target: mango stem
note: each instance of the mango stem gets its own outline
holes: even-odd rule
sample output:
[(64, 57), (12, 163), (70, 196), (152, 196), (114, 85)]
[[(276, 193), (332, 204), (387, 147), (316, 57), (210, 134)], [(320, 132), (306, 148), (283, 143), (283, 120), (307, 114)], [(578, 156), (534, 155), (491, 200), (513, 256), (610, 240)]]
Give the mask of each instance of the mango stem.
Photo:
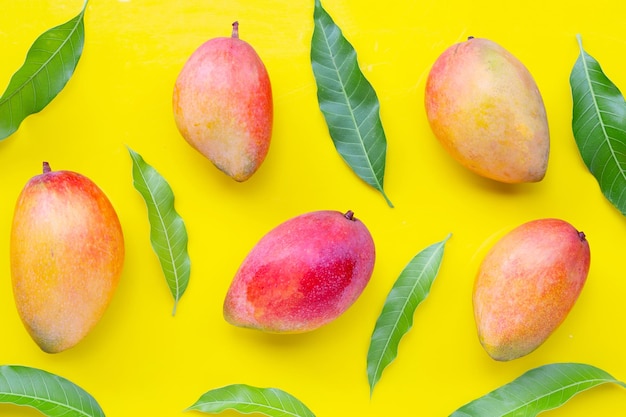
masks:
[(239, 24), (238, 21), (236, 21), (232, 23), (232, 38), (239, 38), (238, 27)]

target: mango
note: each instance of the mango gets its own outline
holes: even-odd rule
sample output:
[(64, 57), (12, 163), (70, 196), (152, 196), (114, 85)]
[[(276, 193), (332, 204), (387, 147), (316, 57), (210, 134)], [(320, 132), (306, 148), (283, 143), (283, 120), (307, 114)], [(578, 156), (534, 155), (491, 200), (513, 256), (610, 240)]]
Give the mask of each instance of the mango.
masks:
[(219, 37), (208, 40), (194, 51), (184, 65), (175, 82), (173, 94), (173, 112), (176, 125), (183, 138), (195, 149), (207, 158), (220, 170), (238, 182), (246, 181), (257, 171), (265, 159), (270, 146), (273, 123), (273, 104), (271, 84), (265, 65), (253, 47), (239, 37), (238, 22), (234, 22), (231, 37)]
[(232, 281), (225, 298), (223, 312), (226, 321), (236, 326), (255, 329), (272, 333), (300, 333), (314, 330), (334, 320), (346, 311), (358, 298), (370, 280), (375, 262), (375, 248), (373, 240), (366, 226), (349, 211), (344, 214), (337, 211), (323, 210), (301, 214), (280, 224), (263, 236), (244, 259)]
[(586, 281), (590, 265), (590, 248), (584, 233), (576, 229), (569, 223), (560, 219), (548, 218), (530, 221), (511, 230), (493, 245), (482, 261), (475, 279), (473, 294), (473, 306), (479, 341), (487, 353), (495, 360), (502, 361), (517, 359), (534, 351), (556, 330), (565, 319), (577, 300)]
[(467, 41), (450, 46), (437, 58), (430, 70), (425, 87), (425, 108), (428, 121), (434, 135), (449, 154), (464, 167), (481, 176), (505, 183), (524, 183), (541, 181), (546, 174), (550, 147), (549, 127), (544, 103), (537, 85), (528, 69), (514, 56), (498, 44), (488, 39), (470, 37)]
[(43, 173), (30, 179), (20, 193), (14, 211), (10, 239), (10, 265), (14, 298), (18, 313), (27, 331), (43, 352), (58, 353), (73, 347), (85, 337), (102, 317), (117, 287), (123, 267), (125, 253), (122, 229), (117, 215), (112, 205), (102, 190), (87, 177), (73, 171), (52, 171), (48, 163), (44, 162)]

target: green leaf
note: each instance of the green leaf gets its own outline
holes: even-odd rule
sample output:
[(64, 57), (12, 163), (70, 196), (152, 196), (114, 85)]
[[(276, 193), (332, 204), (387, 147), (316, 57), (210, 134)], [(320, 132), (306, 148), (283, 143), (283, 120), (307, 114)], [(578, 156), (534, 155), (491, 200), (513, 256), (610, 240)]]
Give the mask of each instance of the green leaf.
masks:
[(400, 340), (412, 327), (414, 313), (417, 307), (428, 295), (433, 282), (438, 273), (442, 258), (445, 244), (451, 235), (449, 234), (443, 241), (430, 245), (415, 256), (404, 269), (394, 284), (386, 299), (381, 313), (376, 323), (371, 339), (367, 357), (367, 371), (371, 394), (383, 371), (396, 357)]
[(291, 395), (281, 390), (274, 388), (258, 388), (243, 384), (234, 384), (209, 391), (202, 395), (198, 401), (187, 409), (216, 414), (231, 409), (245, 414), (258, 413), (273, 417), (314, 417), (314, 414), (300, 401)]
[(582, 158), (587, 167), (599, 183), (600, 189), (605, 196), (622, 214), (626, 215), (626, 104), (620, 91), (607, 77), (596, 60), (584, 51), (580, 35), (577, 35), (580, 53), (570, 75), (570, 83), (573, 100), (573, 113), (572, 126), (575, 139)]
[(383, 190), (383, 185), (386, 157), (386, 139), (379, 113), (379, 103), (376, 93), (359, 68), (355, 50), (342, 34), (341, 30), (323, 8), (319, 0), (315, 0), (314, 17), (314, 29), (311, 48), (311, 59), (313, 72), (316, 80), (319, 105), (328, 126), (330, 135), (338, 152), (343, 159), (362, 180), (382, 193), (389, 206), (394, 207)]
[(21, 406), (31, 407), (50, 417), (77, 417), (81, 416), (90, 417), (105, 417), (104, 413), (94, 398), (84, 390), (68, 380), (61, 377), (39, 369), (21, 366), (6, 365), (0, 367), (0, 403), (9, 403)]
[(24, 63), (13, 75), (4, 93), (0, 98), (0, 140), (5, 139), (16, 131), (24, 119), (31, 114), (39, 112), (51, 102), (64, 87), (73, 74), (82, 53), (84, 42), (84, 15), (87, 4), (86, 0), (79, 14), (67, 22), (48, 30), (38, 37), (29, 49)]
[(188, 237), (185, 225), (183, 220), (176, 211), (174, 205), (174, 195), (170, 186), (154, 168), (145, 162), (141, 155), (128, 148), (133, 162), (133, 172), (134, 186), (144, 199), (148, 210), (149, 223), (151, 227), (150, 234), (151, 244), (159, 260), (168, 285), (174, 299), (173, 315), (175, 314), (177, 305), (188, 285), (190, 273), (190, 259), (187, 251)]
[(556, 408), (564, 404), (576, 394), (599, 385), (607, 383), (614, 383), (626, 388), (626, 384), (615, 379), (604, 371), (591, 365), (572, 363), (556, 363), (542, 366), (531, 370), (509, 383), (463, 406), (453, 413), (450, 417), (532, 417), (544, 411)]

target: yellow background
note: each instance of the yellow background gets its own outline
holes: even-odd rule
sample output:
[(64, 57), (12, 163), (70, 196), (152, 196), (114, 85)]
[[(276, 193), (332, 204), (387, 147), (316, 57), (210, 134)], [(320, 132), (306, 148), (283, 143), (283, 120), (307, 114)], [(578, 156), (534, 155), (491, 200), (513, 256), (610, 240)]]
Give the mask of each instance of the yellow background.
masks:
[[(108, 416), (179, 416), (206, 391), (233, 383), (284, 389), (305, 403), (318, 416), (443, 416), (535, 367), (554, 362), (586, 362), (626, 381), (624, 353), (626, 219), (607, 202), (581, 160), (572, 135), (569, 74), (579, 53), (575, 35), (581, 33), (586, 50), (599, 61), (614, 83), (626, 90), (626, 36), (623, 31), (626, 3), (618, 1), (572, 2), (468, 0), (375, 2), (359, 0), (326, 0), (322, 3), (357, 50), (361, 68), (378, 93), (388, 144), (385, 190), (396, 208), (389, 208), (380, 194), (359, 180), (335, 151), (318, 105), (309, 55), (313, 24), (313, 1), (191, 0), (91, 0), (85, 15), (86, 40), (83, 55), (69, 84), (46, 109), (25, 119), (18, 132), (0, 143), (0, 329), (0, 363), (38, 367), (67, 378), (92, 394)], [(44, 354), (27, 335), (16, 313), (11, 290), (8, 243), (14, 203), (26, 180), (39, 173), (44, 159), (55, 169), (75, 170), (89, 177), (108, 194), (123, 225), (127, 249), (123, 276), (112, 303), (97, 327), (78, 346), (57, 355)], [(551, 130), (551, 153), (547, 175), (541, 183), (509, 186), (482, 179), (456, 164), (437, 143), (427, 124), (423, 104), (424, 79), (435, 58), (448, 46), (471, 35), (493, 39), (517, 56), (532, 72), (544, 97)], [(285, 219), (317, 209), (353, 210), (371, 231), (377, 247), (377, 261), (371, 281), (361, 297), (342, 317), (322, 328), (302, 335), (274, 335), (233, 327), (222, 320), (222, 302), (231, 279), (243, 258), (261, 236)], [(492, 361), (478, 344), (472, 315), (471, 292), (476, 267), (487, 246), (502, 232), (526, 221), (544, 217), (561, 217), (586, 233), (593, 253), (590, 274), (580, 298), (562, 326), (534, 353), (506, 364)], [(238, 184), (219, 172), (178, 135), (170, 105), (173, 82), (186, 59), (205, 39), (229, 35), (234, 20), (240, 21), (240, 37), (253, 45), (266, 64), (273, 84), (275, 115), (273, 139), (267, 159), (251, 180)], [(429, 297), (416, 309), (414, 327), (401, 341), (398, 358), (386, 369), (371, 398), (366, 375), (366, 355), (371, 333), (388, 292), (407, 262), (426, 246), (444, 239), (450, 233), (442, 265)], [(172, 318), (173, 302), (150, 243), (146, 206), (132, 184), (131, 162), (126, 145), (138, 152), (166, 178), (176, 195), (176, 208), (187, 224), (192, 271), (189, 286)], [(40, 33), (77, 15), (82, 0), (7, 0), (0, 2), (0, 90), (21, 65), (29, 47)], [(626, 416), (626, 390), (605, 384), (577, 396), (550, 416)], [(37, 416), (37, 411), (2, 404), (0, 415)]]

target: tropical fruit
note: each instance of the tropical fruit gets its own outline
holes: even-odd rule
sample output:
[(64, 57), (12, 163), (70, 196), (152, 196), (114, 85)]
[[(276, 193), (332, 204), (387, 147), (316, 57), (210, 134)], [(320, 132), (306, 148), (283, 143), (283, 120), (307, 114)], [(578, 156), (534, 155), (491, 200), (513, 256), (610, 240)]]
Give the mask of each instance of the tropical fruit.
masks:
[(375, 249), (373, 240), (366, 226), (349, 211), (344, 214), (337, 211), (324, 210), (306, 213), (286, 221), (267, 233), (252, 249), (242, 263), (232, 281), (224, 301), (224, 318), (235, 326), (254, 328), (268, 332), (293, 333), (310, 331), (334, 320), (348, 309), (360, 295), (368, 283), (372, 274), (375, 260)]
[(427, 117), (434, 135), (450, 155), (463, 166), (480, 175), (503, 183), (517, 183), (536, 182), (543, 179), (547, 170), (550, 145), (549, 130), (545, 107), (539, 90), (530, 72), (515, 56), (493, 41), (480, 38), (469, 38), (468, 40), (449, 47), (437, 58), (428, 75), (425, 92), (425, 105)]
[(125, 253), (122, 229), (116, 212), (103, 191), (87, 177), (73, 171), (51, 171), (49, 164), (44, 162), (44, 172), (30, 179), (22, 190), (15, 207), (10, 239), (10, 259), (13, 293), (18, 313), (29, 334), (43, 351), (51, 353), (61, 352), (74, 346), (85, 337), (102, 317), (114, 294), (122, 272)]
[(195, 50), (184, 65), (176, 80), (173, 93), (173, 110), (175, 122), (180, 133), (189, 144), (207, 158), (220, 170), (238, 182), (248, 180), (259, 168), (267, 155), (271, 141), (273, 118), (273, 104), (270, 80), (264, 63), (251, 45), (239, 38), (238, 23), (234, 22), (231, 37), (221, 37), (210, 39)]
[(540, 346), (563, 322), (576, 302), (586, 281), (590, 265), (590, 248), (584, 233), (575, 229), (572, 225), (561, 219), (548, 218), (527, 222), (513, 229), (496, 242), (483, 259), (475, 279), (473, 294), (474, 314), (480, 343), (492, 358), (502, 361), (515, 359), (530, 353)]

